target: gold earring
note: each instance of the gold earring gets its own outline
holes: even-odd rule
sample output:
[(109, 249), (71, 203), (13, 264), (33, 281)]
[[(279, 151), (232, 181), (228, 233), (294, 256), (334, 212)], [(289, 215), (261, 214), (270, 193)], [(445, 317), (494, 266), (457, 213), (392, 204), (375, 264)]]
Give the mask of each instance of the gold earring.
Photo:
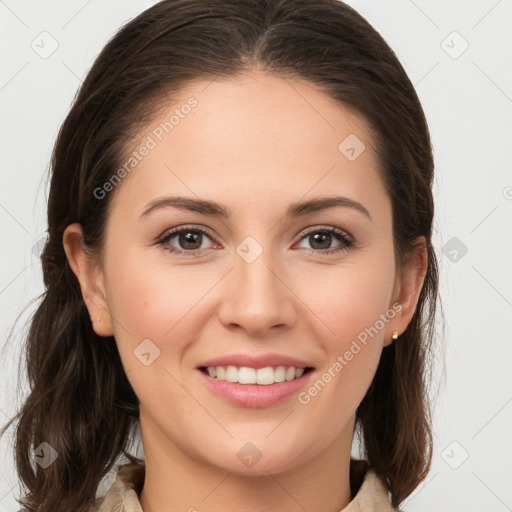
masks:
[(393, 331), (392, 338), (393, 340), (397, 340), (399, 335), (398, 336), (398, 332), (396, 330), (394, 333)]

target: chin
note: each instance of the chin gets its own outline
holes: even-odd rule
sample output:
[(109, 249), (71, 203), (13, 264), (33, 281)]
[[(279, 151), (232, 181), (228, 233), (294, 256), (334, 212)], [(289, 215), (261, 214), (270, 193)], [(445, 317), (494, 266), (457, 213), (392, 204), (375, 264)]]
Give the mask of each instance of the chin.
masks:
[[(231, 448), (223, 450), (219, 458), (212, 458), (212, 452), (208, 453), (208, 461), (212, 464), (226, 471), (243, 476), (268, 476), (268, 474), (276, 474), (288, 471), (303, 463), (305, 459), (303, 447), (298, 453), (296, 442), (293, 448), (279, 450), (279, 447), (269, 443), (252, 443), (248, 441), (244, 443), (237, 442), (237, 447), (233, 452)], [(227, 458), (226, 453), (232, 452), (232, 456)]]

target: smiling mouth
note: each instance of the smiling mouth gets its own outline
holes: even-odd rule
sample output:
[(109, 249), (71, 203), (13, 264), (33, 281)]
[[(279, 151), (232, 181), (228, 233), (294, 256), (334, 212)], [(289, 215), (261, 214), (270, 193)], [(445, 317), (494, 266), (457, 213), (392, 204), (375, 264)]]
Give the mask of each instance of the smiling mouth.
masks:
[(216, 366), (208, 367), (202, 366), (197, 369), (214, 379), (224, 381), (241, 384), (250, 384), (269, 385), (298, 379), (312, 371), (313, 367), (298, 368), (291, 366), (270, 366), (257, 369), (245, 366), (239, 367), (231, 365), (225, 366)]

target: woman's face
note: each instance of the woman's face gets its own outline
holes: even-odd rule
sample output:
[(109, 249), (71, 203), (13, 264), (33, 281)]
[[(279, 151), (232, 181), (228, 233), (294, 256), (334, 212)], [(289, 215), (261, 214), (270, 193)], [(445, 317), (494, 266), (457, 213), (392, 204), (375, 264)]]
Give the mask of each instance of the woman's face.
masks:
[[(391, 204), (380, 176), (372, 136), (366, 122), (306, 83), (257, 72), (229, 81), (200, 81), (183, 89), (181, 101), (173, 102), (139, 134), (139, 140), (126, 157), (127, 166), (119, 184), (102, 189), (112, 194), (102, 266), (94, 280), (85, 284), (94, 299), (88, 302), (96, 333), (114, 334), (127, 376), (140, 401), (141, 421), (146, 458), (180, 453), (231, 472), (259, 474), (289, 470), (337, 446), (350, 449), (355, 411), (373, 379), (383, 347), (390, 342), (393, 331), (403, 332), (411, 317), (417, 296), (413, 293), (411, 308), (401, 306), (411, 289), (396, 270), (393, 247)], [(271, 384), (239, 384), (214, 379), (201, 369), (208, 360), (240, 355), (233, 365), (247, 370), (226, 372), (238, 378), (282, 378), (283, 370), (256, 372), (257, 368), (284, 366), (289, 378), (294, 373), (285, 357), (297, 358), (296, 367), (313, 367), (298, 380)], [(228, 216), (217, 214), (217, 208), (174, 207), (169, 199), (180, 196), (192, 201), (214, 202)], [(334, 197), (345, 198), (329, 208), (299, 208), (295, 205)], [(275, 359), (243, 360), (244, 356), (271, 356)], [(187, 226), (183, 233), (168, 236), (171, 230)]]

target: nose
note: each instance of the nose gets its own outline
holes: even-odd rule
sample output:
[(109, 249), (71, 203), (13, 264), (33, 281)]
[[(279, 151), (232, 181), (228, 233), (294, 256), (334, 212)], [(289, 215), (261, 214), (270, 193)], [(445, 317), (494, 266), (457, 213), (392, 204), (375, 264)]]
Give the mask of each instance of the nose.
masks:
[(290, 328), (296, 323), (297, 316), (296, 305), (298, 300), (289, 284), (290, 277), (285, 268), (272, 254), (271, 250), (265, 250), (252, 262), (235, 252), (233, 260), (233, 268), (226, 276), (222, 291), (223, 295), (220, 302), (219, 319), (227, 329), (242, 329), (252, 336), (268, 336), (271, 330)]

